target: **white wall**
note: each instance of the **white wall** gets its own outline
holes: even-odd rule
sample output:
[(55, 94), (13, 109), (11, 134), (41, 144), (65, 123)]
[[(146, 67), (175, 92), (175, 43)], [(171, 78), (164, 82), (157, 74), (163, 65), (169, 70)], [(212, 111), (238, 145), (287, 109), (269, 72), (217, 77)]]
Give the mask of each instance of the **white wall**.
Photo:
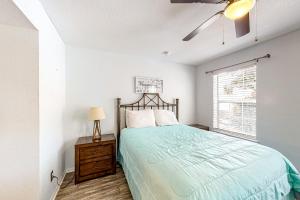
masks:
[(22, 28), (4, 25), (0, 25), (0, 111), (0, 155), (1, 159), (0, 182), (0, 199), (11, 199), (15, 200), (28, 199), (38, 199), (38, 170), (39, 166), (38, 161), (39, 152), (38, 139), (39, 128), (38, 121), (39, 114), (38, 103), (38, 35), (36, 30), (27, 28)]
[(197, 68), (197, 122), (212, 126), (213, 110), (213, 98), (212, 75), (205, 75), (205, 71), (228, 65), (270, 53), (273, 58), (261, 61), (258, 65), (257, 72), (257, 138), (260, 143), (274, 148), (286, 155), (300, 170), (300, 132), (299, 128), (300, 116), (300, 81), (299, 77), (300, 73), (300, 30), (263, 43), (258, 45), (218, 59), (202, 65)]
[(67, 107), (66, 120), (66, 167), (71, 169), (74, 165), (74, 144), (78, 137), (82, 136), (91, 135), (92, 131), (91, 127), (92, 123), (87, 121), (87, 113), (90, 106), (103, 106), (107, 117), (102, 124), (102, 129), (103, 133), (113, 132), (116, 124), (115, 119), (115, 99), (120, 96), (125, 104), (136, 100), (140, 96), (134, 93), (134, 76), (140, 76), (157, 77), (163, 79), (164, 83), (164, 90), (162, 97), (171, 102), (177, 97), (180, 99), (180, 121), (184, 123), (194, 123), (195, 113), (194, 107), (195, 103), (195, 67), (163, 62), (156, 62), (139, 57), (131, 56), (78, 48), (67, 46), (66, 93), (66, 103)]
[(0, 10), (1, 8), (0, 17), (0, 24), (11, 25), (11, 26), (27, 28), (34, 29), (33, 25), (30, 22), (24, 15), (16, 6), (11, 0), (1, 0), (0, 3)]
[(39, 33), (39, 105), (40, 114), (39, 119), (40, 127), (39, 132), (39, 144), (40, 150), (39, 155), (39, 166), (40, 182), (39, 199), (44, 200), (50, 199), (58, 188), (55, 182), (50, 182), (50, 171), (54, 169), (54, 173), (61, 178), (65, 169), (64, 164), (64, 156), (63, 119), (63, 115), (65, 104), (65, 46), (42, 6), (38, 0), (14, 0), (15, 3), (37, 29)]

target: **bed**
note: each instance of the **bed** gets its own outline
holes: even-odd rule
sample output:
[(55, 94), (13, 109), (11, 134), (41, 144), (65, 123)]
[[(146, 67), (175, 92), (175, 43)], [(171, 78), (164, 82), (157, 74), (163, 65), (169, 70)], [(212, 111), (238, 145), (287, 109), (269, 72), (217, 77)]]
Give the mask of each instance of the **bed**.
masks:
[[(294, 199), (300, 190), (300, 177), (299, 173), (289, 160), (276, 150), (256, 143), (207, 131), (202, 130), (184, 125), (178, 125), (157, 127), (139, 128), (121, 128), (121, 120), (118, 120), (118, 126), (119, 132), (118, 137), (119, 141), (118, 150), (118, 160), (124, 171), (132, 195), (135, 200), (153, 199), (158, 200), (166, 200), (170, 199), (179, 200), (228, 200), (232, 199), (259, 200), (269, 200)], [(160, 96), (154, 93), (154, 97), (146, 97), (150, 94), (144, 94), (142, 98), (133, 104), (120, 104), (120, 98), (118, 101), (118, 118), (121, 118), (121, 109), (135, 109), (157, 108), (160, 101)], [(178, 99), (175, 104), (164, 105), (163, 108), (172, 108), (178, 118)], [(158, 107), (162, 108), (162, 104)]]

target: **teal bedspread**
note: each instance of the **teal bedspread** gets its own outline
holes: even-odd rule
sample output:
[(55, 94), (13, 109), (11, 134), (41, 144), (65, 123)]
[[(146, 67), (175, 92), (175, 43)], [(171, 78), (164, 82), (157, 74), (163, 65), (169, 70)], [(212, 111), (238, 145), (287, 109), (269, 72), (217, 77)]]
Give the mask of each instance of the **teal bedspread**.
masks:
[(292, 191), (300, 192), (300, 177), (299, 173), (289, 160), (276, 150), (251, 142), (219, 134), (198, 129), (183, 125), (133, 129), (123, 129), (121, 134), (119, 160), (124, 170), (130, 189), (135, 200), (145, 199), (168, 200), (258, 200), (278, 200), (291, 198), (294, 196)]

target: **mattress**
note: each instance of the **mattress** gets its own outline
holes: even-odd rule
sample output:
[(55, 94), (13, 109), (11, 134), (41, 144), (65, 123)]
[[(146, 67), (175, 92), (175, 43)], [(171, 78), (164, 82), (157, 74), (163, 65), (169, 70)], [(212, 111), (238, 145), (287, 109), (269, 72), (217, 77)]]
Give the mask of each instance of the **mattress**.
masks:
[(142, 128), (127, 128), (122, 130), (120, 140), (120, 146), (118, 158), (122, 166), (134, 200), (166, 200), (170, 199), (175, 200), (246, 200), (271, 200), (294, 199), (294, 192), (300, 192), (300, 177), (299, 173), (289, 160), (276, 150), (256, 143), (227, 136), (182, 125)]

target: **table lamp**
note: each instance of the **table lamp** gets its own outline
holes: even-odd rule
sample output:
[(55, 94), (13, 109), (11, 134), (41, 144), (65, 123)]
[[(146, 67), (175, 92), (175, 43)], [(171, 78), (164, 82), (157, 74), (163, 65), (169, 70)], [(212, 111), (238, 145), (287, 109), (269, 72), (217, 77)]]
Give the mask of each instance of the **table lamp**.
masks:
[(102, 107), (91, 107), (89, 111), (89, 119), (93, 121), (94, 121), (93, 134), (93, 141), (100, 141), (101, 139), (101, 135), (100, 120), (101, 120), (105, 119), (105, 115), (104, 111)]

